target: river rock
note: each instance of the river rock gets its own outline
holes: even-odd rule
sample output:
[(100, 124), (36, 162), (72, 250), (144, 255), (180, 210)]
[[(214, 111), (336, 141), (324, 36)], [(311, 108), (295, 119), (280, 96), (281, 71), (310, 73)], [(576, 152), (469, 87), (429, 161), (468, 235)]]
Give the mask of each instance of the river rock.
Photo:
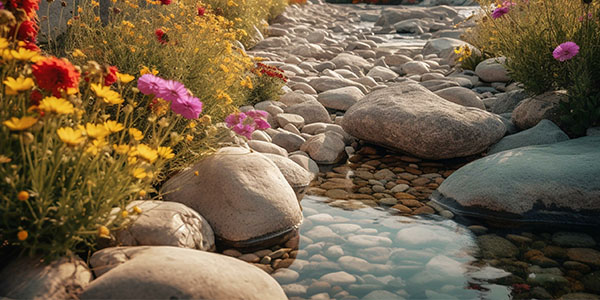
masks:
[(309, 84), (319, 92), (324, 92), (330, 90), (338, 89), (340, 88), (353, 86), (359, 89), (365, 94), (369, 91), (361, 84), (352, 80), (343, 78), (339, 78), (324, 76), (310, 80)]
[[(279, 155), (283, 157), (287, 157), (288, 155), (288, 151), (283, 148), (279, 146), (272, 143), (258, 140), (252, 140), (248, 141), (248, 146), (252, 149), (258, 152), (263, 153), (269, 153)], [(277, 132), (279, 131), (274, 131)]]
[(600, 199), (600, 183), (597, 179), (600, 175), (600, 137), (583, 137), (549, 145), (530, 146), (504, 151), (475, 161), (457, 170), (444, 181), (433, 196), (436, 201), (458, 213), (483, 217), (488, 217), (538, 223), (599, 224), (597, 216), (600, 211), (600, 201), (591, 201), (591, 199)]
[(305, 101), (305, 102), (289, 106), (284, 110), (288, 113), (296, 114), (301, 116), (305, 119), (305, 124), (309, 124), (317, 122), (332, 123), (331, 118), (325, 107), (321, 103), (316, 100)]
[(500, 94), (490, 107), (490, 111), (497, 114), (509, 113), (513, 112), (516, 107), (525, 99), (528, 98), (528, 94), (522, 89), (516, 90)]
[(322, 93), (318, 95), (318, 100), (324, 107), (328, 108), (345, 111), (364, 97), (364, 93), (356, 87), (344, 87), (338, 89), (330, 90)]
[(142, 210), (142, 214), (138, 216), (133, 216), (133, 223), (122, 230), (115, 232), (117, 245), (126, 246), (153, 245), (181, 247), (201, 250), (206, 251), (214, 251), (216, 247), (213, 230), (205, 219), (195, 211), (180, 203), (163, 201), (134, 201), (127, 206), (127, 210), (131, 211), (134, 206), (138, 206)]
[(533, 127), (538, 124), (541, 120), (546, 119), (553, 121), (555, 123), (559, 123), (560, 119), (558, 112), (560, 102), (568, 100), (568, 96), (566, 91), (562, 90), (563, 91), (555, 91), (549, 92), (523, 100), (514, 110), (512, 114), (512, 122), (518, 127), (522, 129), (527, 129)]
[(247, 247), (260, 243), (266, 243), (294, 230), (302, 220), (302, 215), (294, 192), (279, 169), (271, 160), (259, 153), (252, 153), (243, 148), (227, 147), (220, 149), (217, 153), (186, 169), (174, 176), (165, 183), (162, 190), (165, 200), (183, 203), (197, 211), (208, 220), (216, 235), (220, 240), (235, 247)]
[[(289, 152), (293, 152), (299, 150), (301, 145), (305, 142), (305, 139), (298, 134), (286, 131), (283, 131), (276, 134), (272, 137), (272, 143), (273, 143), (285, 149)], [(289, 124), (286, 126), (290, 126), (293, 124)]]
[(71, 257), (64, 257), (48, 263), (43, 261), (40, 257), (23, 257), (14, 259), (8, 263), (5, 267), (0, 270), (0, 298), (7, 299), (64, 299), (77, 298), (78, 293), (89, 284), (93, 277), (85, 262), (77, 256)]
[(381, 80), (385, 81), (389, 81), (394, 79), (398, 77), (399, 75), (395, 72), (385, 67), (379, 66), (374, 66), (366, 75), (375, 78), (381, 78)]
[(480, 78), (482, 80), (486, 82), (508, 82), (510, 79), (508, 72), (505, 66), (506, 57), (498, 57), (496, 58), (490, 58), (483, 61), (476, 66), (475, 72)]
[(462, 87), (450, 87), (435, 91), (435, 94), (449, 101), (463, 106), (479, 108), (480, 109), (485, 110), (485, 106), (482, 101), (476, 93), (469, 89)]
[(497, 143), (491, 146), (488, 152), (489, 155), (508, 150), (526, 146), (550, 144), (568, 140), (569, 138), (562, 130), (551, 121), (547, 120), (543, 120), (535, 126), (531, 128), (512, 135), (506, 136)]
[(366, 69), (370, 69), (371, 67), (371, 63), (370, 63), (362, 57), (346, 53), (341, 53), (331, 60), (331, 62), (335, 64), (335, 65), (338, 69), (342, 68), (346, 66), (355, 66), (360, 68), (364, 70)]
[(479, 109), (458, 105), (445, 100), (417, 84), (398, 84), (387, 88), (375, 91), (353, 106), (347, 111), (343, 119), (342, 125), (345, 131), (358, 138), (408, 153), (421, 158), (432, 159), (441, 159), (473, 155), (481, 152), (504, 136), (506, 129), (499, 117)]
[(310, 138), (301, 146), (301, 150), (309, 154), (312, 159), (318, 163), (323, 164), (333, 164), (340, 161), (344, 154), (345, 143), (342, 139), (342, 136), (334, 132), (329, 131), (324, 133), (318, 134)]
[(284, 292), (276, 281), (261, 269), (237, 259), (223, 255), (183, 248), (160, 246), (151, 247), (141, 246), (142, 247), (107, 248), (94, 253), (90, 262), (95, 271), (98, 278), (91, 283), (81, 295), (80, 299), (215, 299), (287, 299)]
[(294, 190), (297, 200), (300, 201), (303, 197), (305, 193), (308, 186), (313, 179), (315, 175), (311, 173), (298, 164), (290, 158), (286, 158), (278, 155), (270, 154), (262, 154), (275, 163), (289, 184)]

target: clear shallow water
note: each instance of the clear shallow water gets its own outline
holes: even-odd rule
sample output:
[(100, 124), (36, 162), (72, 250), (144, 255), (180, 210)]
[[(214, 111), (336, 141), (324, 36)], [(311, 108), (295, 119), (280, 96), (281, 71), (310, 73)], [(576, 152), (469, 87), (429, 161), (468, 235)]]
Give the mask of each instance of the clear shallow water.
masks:
[(477, 247), (474, 235), (462, 225), (434, 216), (427, 218), (411, 218), (392, 215), (389, 211), (376, 208), (364, 208), (356, 210), (347, 210), (330, 206), (323, 197), (306, 196), (302, 202), (305, 221), (300, 229), (300, 244), (296, 259), (289, 268), (276, 271), (273, 275), (282, 285), (290, 297), (308, 298), (323, 291), (336, 298), (385, 299), (510, 299), (510, 287), (490, 284), (486, 280), (507, 276), (508, 272), (488, 266), (475, 266)]

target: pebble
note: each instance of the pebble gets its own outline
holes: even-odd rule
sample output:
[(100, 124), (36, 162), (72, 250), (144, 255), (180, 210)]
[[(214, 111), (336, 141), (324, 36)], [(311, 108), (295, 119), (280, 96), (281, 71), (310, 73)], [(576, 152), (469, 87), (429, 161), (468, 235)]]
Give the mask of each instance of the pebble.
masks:
[(280, 268), (282, 269), (278, 269), (270, 275), (274, 278), (280, 283), (284, 284), (287, 283), (292, 283), (296, 281), (299, 277), (299, 273), (293, 270), (285, 268)]
[(327, 282), (333, 285), (348, 285), (356, 282), (356, 278), (352, 275), (348, 273), (343, 271), (339, 271), (339, 272), (330, 273), (323, 275), (319, 280)]
[(252, 263), (256, 263), (260, 261), (260, 257), (252, 253), (247, 253), (249, 254), (244, 254), (238, 257), (237, 258), (244, 261)]

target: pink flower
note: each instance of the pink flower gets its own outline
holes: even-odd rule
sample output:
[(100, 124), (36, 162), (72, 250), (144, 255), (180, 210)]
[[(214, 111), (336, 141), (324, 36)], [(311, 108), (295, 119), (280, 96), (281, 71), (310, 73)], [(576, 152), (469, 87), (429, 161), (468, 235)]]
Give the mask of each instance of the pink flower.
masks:
[(200, 6), (197, 8), (197, 12), (198, 16), (204, 16), (205, 14), (206, 9), (204, 7)]
[(250, 125), (245, 125), (240, 123), (236, 125), (231, 128), (234, 132), (240, 135), (244, 136), (248, 139), (251, 139), (251, 136), (254, 131), (254, 128)]
[(254, 119), (255, 125), (256, 128), (260, 130), (264, 130), (272, 127), (270, 125), (266, 120), (258, 118), (256, 119)]
[(155, 76), (151, 74), (143, 74), (138, 80), (137, 88), (144, 94), (147, 95), (153, 94), (154, 95), (158, 94), (158, 93), (160, 86), (164, 85), (165, 80), (159, 77)]
[(187, 119), (197, 119), (202, 111), (203, 103), (197, 98), (188, 95), (184, 98), (180, 98), (171, 102), (171, 108), (173, 112), (182, 116)]
[(568, 60), (569, 60), (578, 54), (580, 48), (576, 43), (568, 41), (557, 46), (553, 52), (553, 57), (557, 60), (561, 61), (562, 62)]
[(492, 12), (491, 16), (493, 19), (497, 19), (508, 13), (510, 9), (508, 6), (504, 6), (502, 7), (497, 8)]
[(267, 118), (268, 114), (266, 111), (258, 110), (251, 110), (246, 112), (246, 115), (252, 118)]
[(159, 86), (158, 93), (156, 93), (156, 96), (164, 99), (168, 101), (175, 101), (178, 99), (183, 99), (188, 96), (188, 92), (184, 85), (178, 81), (168, 80), (164, 80), (162, 85)]
[(262, 130), (267, 129), (271, 127), (269, 123), (264, 119), (268, 116), (268, 112), (257, 110), (253, 110), (245, 113), (241, 112), (232, 114), (226, 117), (225, 121), (228, 127), (233, 131), (238, 134), (250, 139), (252, 134), (256, 130)]
[(230, 115), (226, 117), (225, 121), (228, 127), (234, 127), (236, 124), (241, 123), (247, 118), (246, 114), (241, 112), (239, 113), (230, 114)]

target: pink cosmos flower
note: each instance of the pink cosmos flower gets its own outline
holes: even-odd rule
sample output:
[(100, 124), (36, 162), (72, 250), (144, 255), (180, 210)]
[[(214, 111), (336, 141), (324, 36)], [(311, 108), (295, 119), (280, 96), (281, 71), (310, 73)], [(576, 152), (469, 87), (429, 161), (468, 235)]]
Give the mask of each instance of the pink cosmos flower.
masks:
[(248, 139), (251, 139), (251, 136), (254, 131), (254, 128), (250, 125), (245, 125), (241, 123), (236, 125), (231, 128), (234, 132), (240, 135), (244, 136)]
[(497, 19), (508, 13), (510, 9), (508, 6), (504, 6), (502, 7), (497, 8), (492, 12), (491, 16), (493, 19)]
[(163, 85), (164, 85), (165, 80), (159, 77), (155, 76), (151, 74), (143, 74), (138, 80), (137, 88), (144, 94), (147, 95), (154, 94), (154, 95), (158, 94), (159, 90), (159, 88)]
[(173, 112), (182, 116), (187, 119), (197, 119), (202, 111), (203, 103), (197, 98), (188, 95), (184, 98), (179, 98), (171, 102), (171, 108)]
[(188, 97), (188, 92), (184, 85), (180, 82), (171, 80), (165, 80), (159, 87), (158, 93), (155, 95), (168, 101), (175, 101), (178, 99), (183, 99)]
[(238, 124), (243, 122), (246, 118), (247, 117), (245, 113), (242, 112), (238, 113), (230, 114), (230, 115), (226, 117), (225, 121), (228, 127), (233, 127)]
[(253, 110), (245, 113), (241, 112), (232, 114), (226, 117), (225, 121), (228, 127), (233, 131), (238, 134), (250, 139), (252, 134), (256, 130), (263, 130), (267, 129), (271, 127), (269, 123), (264, 119), (268, 116), (268, 112), (257, 110)]
[(267, 118), (268, 114), (266, 111), (258, 110), (251, 110), (244, 113), (248, 116), (255, 119), (258, 118)]
[(553, 52), (553, 57), (557, 60), (561, 61), (561, 62), (572, 59), (572, 58), (578, 54), (580, 48), (576, 43), (568, 41), (557, 46)]

